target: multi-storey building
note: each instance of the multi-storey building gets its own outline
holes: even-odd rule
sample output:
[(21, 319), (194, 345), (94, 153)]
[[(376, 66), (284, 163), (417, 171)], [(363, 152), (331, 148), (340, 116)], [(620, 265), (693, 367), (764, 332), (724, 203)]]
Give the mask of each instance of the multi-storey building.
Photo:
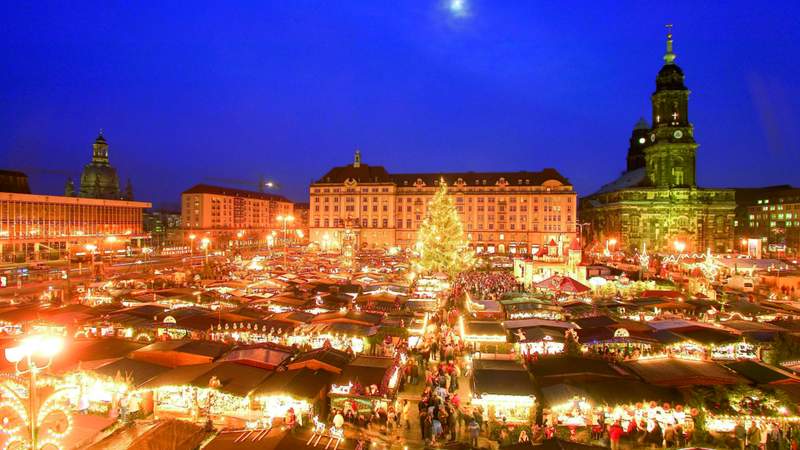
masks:
[(800, 253), (800, 188), (796, 188), (786, 185), (772, 187), (749, 189), (737, 189), (736, 195), (737, 207), (737, 214), (735, 223), (736, 239), (743, 254), (748, 247), (753, 245), (752, 240), (759, 240), (762, 253), (771, 256), (788, 256), (797, 257)]
[(85, 252), (84, 247), (90, 244), (98, 251), (106, 252), (110, 251), (119, 252), (129, 246), (139, 246), (148, 236), (143, 229), (142, 215), (145, 208), (151, 207), (150, 203), (142, 202), (0, 192), (0, 260), (21, 262), (30, 259), (54, 259), (78, 252)]
[(671, 30), (667, 38), (667, 51), (664, 57), (664, 64), (656, 77), (656, 89), (652, 96), (652, 127), (642, 120), (636, 125), (631, 138), (626, 171), (616, 180), (604, 186), (597, 192), (581, 200), (581, 221), (589, 223), (591, 236), (595, 243), (616, 243), (616, 249), (640, 250), (645, 244), (650, 251), (663, 252), (674, 252), (675, 248), (692, 252), (701, 252), (709, 248), (717, 253), (733, 249), (734, 191), (729, 189), (710, 189), (697, 187), (696, 178), (696, 152), (698, 145), (694, 139), (693, 126), (688, 119), (688, 101), (690, 90), (684, 85), (684, 73), (674, 62)]
[[(274, 231), (277, 238), (281, 238), (284, 228), (284, 223), (278, 219), (292, 216), (293, 204), (284, 197), (276, 195), (237, 189), (199, 184), (182, 193), (181, 221), (185, 236), (206, 236), (213, 240), (215, 248), (245, 245), (256, 245), (266, 242), (270, 234)], [(286, 222), (286, 227), (292, 231), (295, 227), (293, 222)]]
[(181, 227), (181, 213), (165, 210), (151, 210), (145, 212), (143, 218), (144, 230), (151, 235), (150, 245), (158, 249), (178, 245), (187, 245), (183, 238), (183, 231)]
[(425, 217), (427, 205), (443, 180), (448, 186), (448, 192), (460, 214), (467, 237), (478, 253), (534, 253), (547, 246), (557, 248), (559, 253), (566, 250), (575, 233), (576, 194), (568, 180), (554, 169), (545, 169), (539, 172), (488, 172), (389, 174), (384, 167), (363, 164), (358, 151), (353, 164), (334, 168), (310, 186), (310, 240), (325, 249), (339, 249), (347, 236), (351, 236), (360, 249), (413, 248), (417, 239), (417, 231)]

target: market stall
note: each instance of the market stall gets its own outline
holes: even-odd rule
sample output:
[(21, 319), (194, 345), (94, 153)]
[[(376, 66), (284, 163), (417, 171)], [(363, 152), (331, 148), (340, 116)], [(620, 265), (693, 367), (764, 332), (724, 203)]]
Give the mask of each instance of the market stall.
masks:
[(350, 414), (357, 415), (361, 413), (380, 410), (386, 411), (388, 407), (393, 401), (402, 380), (399, 366), (394, 358), (382, 357), (359, 356), (344, 367), (342, 371), (332, 382), (329, 394), (331, 410), (336, 411), (342, 411), (345, 415)]
[(531, 423), (535, 413), (535, 407), (534, 384), (527, 370), (521, 365), (515, 361), (499, 360), (487, 360), (473, 359), (472, 389), (473, 395), (472, 404), (481, 407), (490, 421), (494, 421), (510, 423)]

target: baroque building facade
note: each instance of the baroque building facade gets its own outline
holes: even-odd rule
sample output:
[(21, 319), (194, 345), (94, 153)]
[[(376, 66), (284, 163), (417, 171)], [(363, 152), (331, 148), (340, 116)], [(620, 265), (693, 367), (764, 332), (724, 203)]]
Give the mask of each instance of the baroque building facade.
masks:
[(425, 217), (427, 206), (443, 180), (448, 186), (448, 191), (459, 213), (471, 246), (479, 253), (524, 254), (536, 253), (544, 250), (556, 254), (564, 253), (574, 238), (577, 196), (568, 180), (551, 167), (538, 172), (478, 172), (390, 174), (385, 168), (362, 163), (360, 153), (356, 152), (354, 163), (345, 166), (335, 167), (310, 186), (309, 219), (310, 241), (327, 250), (340, 250), (346, 240), (361, 249), (413, 248), (417, 240), (417, 231)]
[(700, 252), (710, 249), (715, 252), (727, 252), (734, 248), (733, 227), (735, 204), (735, 191), (730, 189), (710, 189), (698, 187), (696, 175), (696, 153), (698, 145), (694, 138), (694, 129), (689, 119), (689, 91), (684, 82), (684, 72), (675, 62), (671, 29), (667, 36), (667, 47), (663, 65), (656, 78), (656, 91), (651, 95), (652, 111), (652, 126), (642, 119), (636, 125), (631, 136), (626, 171), (617, 179), (601, 187), (599, 191), (580, 200), (580, 220), (589, 224), (588, 231), (590, 238), (597, 244), (616, 243), (616, 249), (635, 251), (646, 245), (649, 251), (674, 252), (674, 242), (682, 242), (687, 252)]

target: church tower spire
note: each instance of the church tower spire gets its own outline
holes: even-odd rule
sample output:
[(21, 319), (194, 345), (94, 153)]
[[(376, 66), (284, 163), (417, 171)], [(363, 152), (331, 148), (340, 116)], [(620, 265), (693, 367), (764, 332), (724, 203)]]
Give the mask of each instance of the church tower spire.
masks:
[(666, 52), (663, 58), (666, 64), (673, 64), (676, 57), (673, 51), (673, 38), (672, 29), (673, 25), (670, 24), (665, 25), (667, 31)]
[(354, 160), (353, 167), (356, 168), (360, 167), (361, 163), (361, 154), (360, 150), (356, 149), (354, 157)]
[(667, 25), (666, 53), (663, 58), (664, 62), (656, 78), (656, 91), (651, 95), (652, 111), (652, 126), (647, 147), (644, 151), (647, 176), (651, 185), (659, 187), (691, 187), (696, 186), (695, 164), (697, 144), (694, 139), (692, 125), (688, 119), (688, 100), (690, 92), (684, 83), (685, 77), (683, 71), (675, 62), (676, 56), (673, 50), (673, 38), (672, 25)]

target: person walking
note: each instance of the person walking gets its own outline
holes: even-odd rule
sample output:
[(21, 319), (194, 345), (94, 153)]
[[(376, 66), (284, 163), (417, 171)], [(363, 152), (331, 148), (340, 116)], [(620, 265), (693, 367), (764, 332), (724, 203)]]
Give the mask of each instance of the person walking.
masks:
[(740, 450), (745, 450), (746, 445), (747, 441), (747, 431), (743, 424), (742, 420), (740, 418), (736, 423), (734, 430), (734, 435), (737, 441), (738, 446)]
[(474, 417), (470, 420), (468, 427), (469, 434), (470, 440), (470, 448), (478, 448), (478, 439), (480, 432), (480, 427), (477, 421), (476, 421)]
[(624, 431), (618, 419), (610, 426), (608, 431), (609, 435), (610, 445), (611, 450), (619, 450), (620, 440), (622, 436)]

